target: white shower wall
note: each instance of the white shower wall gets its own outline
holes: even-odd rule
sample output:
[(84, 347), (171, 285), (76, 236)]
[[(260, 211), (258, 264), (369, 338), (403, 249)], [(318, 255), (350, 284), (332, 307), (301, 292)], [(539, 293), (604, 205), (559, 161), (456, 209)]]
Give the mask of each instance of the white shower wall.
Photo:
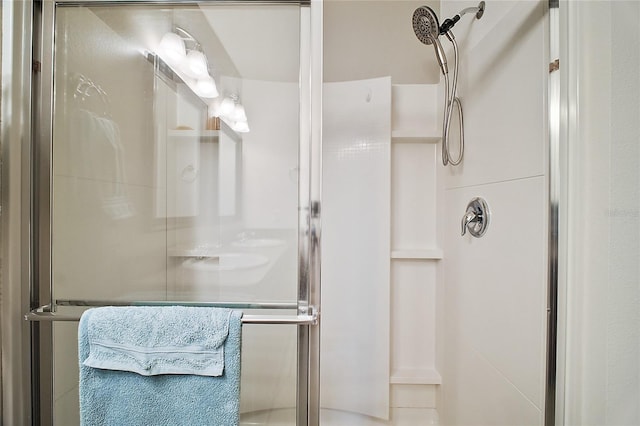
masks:
[(323, 226), (321, 358), (321, 407), (353, 412), (384, 419), (389, 418), (389, 268), (390, 234), (388, 224), (390, 220), (390, 139), (391, 81), (387, 78), (323, 84)]
[(242, 170), (242, 220), (244, 228), (281, 229), (296, 230), (298, 218), (297, 209), (298, 174), (299, 110), (299, 88), (297, 82), (279, 82), (251, 80), (243, 79), (242, 90), (244, 104), (252, 131), (243, 135)]
[[(447, 167), (445, 173), (444, 268), (442, 337), (438, 343), (442, 345), (443, 382), (439, 410), (443, 424), (542, 424), (544, 408), (547, 236), (547, 127), (546, 100), (548, 65), (546, 1), (487, 1), (483, 18), (478, 21), (466, 15), (453, 29), (462, 51), (459, 94), (465, 114), (465, 151), (463, 163), (457, 167)], [(491, 211), (491, 221), (486, 234), (480, 239), (461, 235), (461, 219), (470, 200), (478, 195), (486, 199)], [(442, 16), (451, 16), (464, 8), (477, 5), (476, 1), (441, 1)]]

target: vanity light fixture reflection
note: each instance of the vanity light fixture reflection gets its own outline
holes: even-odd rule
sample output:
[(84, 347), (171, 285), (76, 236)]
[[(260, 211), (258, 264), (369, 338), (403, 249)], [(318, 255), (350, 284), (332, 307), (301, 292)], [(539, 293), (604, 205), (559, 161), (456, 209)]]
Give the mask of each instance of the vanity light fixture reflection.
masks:
[(175, 65), (180, 63), (186, 56), (186, 49), (184, 41), (179, 35), (173, 32), (167, 32), (162, 38), (160, 44), (160, 49), (163, 53), (162, 55), (170, 65)]
[(236, 132), (242, 133), (246, 133), (250, 131), (247, 121), (238, 121), (240, 122), (236, 122), (233, 127)]
[(239, 96), (236, 94), (232, 94), (224, 97), (221, 101), (216, 100), (211, 106), (214, 113), (213, 115), (218, 117), (224, 121), (235, 131), (239, 133), (245, 133), (250, 131), (250, 130), (246, 113), (244, 106), (239, 101)]
[(195, 50), (190, 50), (187, 55), (185, 59), (182, 64), (184, 68), (185, 73), (190, 76), (197, 79), (201, 79), (206, 77), (210, 77), (208, 71), (208, 65), (206, 57), (201, 51)]
[(244, 107), (240, 104), (236, 104), (234, 108), (233, 114), (232, 117), (235, 121), (247, 121), (247, 118), (246, 113)]
[(215, 98), (219, 96), (219, 94), (214, 80), (211, 76), (207, 76), (198, 80), (197, 79), (196, 88), (196, 93), (200, 96), (206, 98)]
[(224, 118), (229, 117), (232, 112), (233, 112), (235, 107), (235, 103), (233, 99), (229, 97), (225, 97), (222, 101), (219, 108), (219, 116)]
[(208, 61), (206, 56), (202, 50), (200, 43), (189, 33), (180, 27), (176, 27), (174, 32), (167, 32), (161, 39), (158, 53), (165, 61), (185, 82), (198, 96), (205, 98), (214, 98), (219, 95), (215, 81), (209, 73)]

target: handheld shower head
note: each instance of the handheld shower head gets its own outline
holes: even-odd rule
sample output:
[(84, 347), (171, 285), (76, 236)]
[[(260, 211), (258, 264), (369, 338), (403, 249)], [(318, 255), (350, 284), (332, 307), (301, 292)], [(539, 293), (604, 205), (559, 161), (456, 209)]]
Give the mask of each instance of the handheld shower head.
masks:
[(427, 45), (433, 45), (437, 59), (443, 74), (447, 74), (448, 70), (446, 58), (441, 44), (438, 38), (440, 33), (438, 18), (434, 11), (429, 6), (421, 6), (414, 11), (412, 20), (414, 32), (417, 38), (423, 43)]
[(429, 6), (421, 6), (414, 11), (412, 20), (414, 32), (419, 40), (424, 44), (431, 45), (435, 39), (439, 36), (439, 22), (436, 14)]
[[(446, 20), (440, 26), (436, 14), (429, 6), (421, 6), (414, 11), (412, 19), (413, 29), (417, 38), (424, 44), (433, 45), (444, 79), (444, 89), (445, 95), (443, 121), (442, 152), (442, 160), (444, 165), (450, 164), (455, 166), (461, 163), (464, 151), (464, 135), (462, 107), (459, 99), (456, 95), (459, 66), (459, 53), (457, 43), (451, 29), (461, 18), (464, 14), (473, 12), (478, 20), (483, 16), (485, 8), (485, 1), (481, 1), (477, 7), (470, 7), (463, 10), (458, 14)], [(459, 146), (459, 154), (457, 158), (451, 157), (450, 142), (450, 128), (455, 106), (458, 117), (460, 139)], [(452, 44), (454, 54), (452, 83), (450, 83), (445, 53), (439, 40), (441, 34), (445, 35)]]

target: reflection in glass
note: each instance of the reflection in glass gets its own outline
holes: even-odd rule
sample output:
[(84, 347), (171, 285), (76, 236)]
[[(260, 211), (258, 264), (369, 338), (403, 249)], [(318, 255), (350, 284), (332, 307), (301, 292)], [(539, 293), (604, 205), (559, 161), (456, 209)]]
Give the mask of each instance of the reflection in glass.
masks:
[[(299, 118), (299, 54), (300, 14), (298, 5), (240, 6), (203, 4), (199, 6), (172, 7), (138, 6), (57, 6), (55, 26), (53, 177), (53, 296), (55, 300), (293, 302), (297, 300), (298, 179), (290, 172), (298, 170)], [(260, 425), (265, 411), (280, 410), (293, 419), (295, 411), (296, 327), (245, 326), (243, 342), (242, 413)], [(55, 325), (54, 412), (56, 424), (77, 425), (77, 388), (71, 379), (77, 368), (74, 324)], [(249, 30), (260, 37), (246, 37)]]
[[(53, 170), (54, 297), (61, 299), (115, 300), (296, 300), (297, 179), (290, 172), (298, 169), (299, 42), (299, 8), (292, 6), (203, 6), (199, 7), (163, 8), (132, 6), (58, 7), (56, 24), (55, 99)], [(249, 24), (262, 35), (273, 33), (273, 39), (248, 42), (240, 36)], [(202, 94), (219, 93), (213, 99)], [(262, 244), (270, 239), (278, 244)]]

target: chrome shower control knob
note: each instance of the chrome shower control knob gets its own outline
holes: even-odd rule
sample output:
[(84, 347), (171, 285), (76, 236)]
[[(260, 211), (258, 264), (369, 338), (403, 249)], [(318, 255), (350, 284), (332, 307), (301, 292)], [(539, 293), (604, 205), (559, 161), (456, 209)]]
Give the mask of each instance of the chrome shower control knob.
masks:
[(489, 225), (490, 213), (488, 205), (484, 199), (477, 196), (476, 198), (472, 199), (467, 206), (466, 212), (462, 218), (461, 225), (461, 235), (464, 236), (468, 230), (471, 235), (477, 238), (482, 237), (486, 231)]

